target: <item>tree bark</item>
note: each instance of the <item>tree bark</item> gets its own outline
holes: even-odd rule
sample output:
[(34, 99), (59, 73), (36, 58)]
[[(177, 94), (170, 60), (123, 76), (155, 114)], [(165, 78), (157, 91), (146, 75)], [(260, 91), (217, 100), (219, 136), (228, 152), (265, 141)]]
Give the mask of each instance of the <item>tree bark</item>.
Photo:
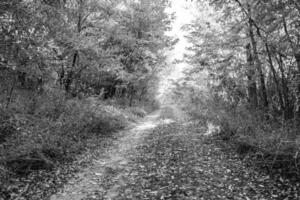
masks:
[(16, 81), (14, 75), (13, 76), (13, 81), (11, 87), (7, 96), (6, 108), (8, 108), (11, 102), (13, 94), (13, 92), (15, 88)]
[(251, 51), (251, 46), (249, 43), (246, 47), (247, 61), (247, 69), (248, 87), (248, 91), (249, 101), (252, 108), (256, 109), (258, 105), (257, 93), (257, 89), (255, 77), (255, 68), (253, 58)]
[(67, 76), (64, 82), (66, 92), (69, 93), (71, 88), (71, 85), (73, 81), (73, 75), (75, 66), (77, 61), (78, 53), (76, 50), (73, 56), (73, 59), (71, 68), (67, 75)]
[(289, 89), (286, 76), (285, 75), (284, 65), (282, 57), (282, 55), (279, 55), (279, 57), (276, 57), (277, 63), (278, 61), (278, 65), (281, 75), (281, 80), (282, 90), (284, 101), (285, 109), (284, 113), (285, 119), (291, 119), (293, 116), (293, 108), (291, 106), (289, 98)]
[(293, 52), (294, 57), (296, 61), (297, 70), (296, 79), (297, 83), (296, 102), (296, 106), (295, 110), (297, 114), (296, 114), (298, 119), (300, 119), (300, 47), (292, 41), (292, 39), (289, 33), (286, 20), (284, 15), (283, 14), (282, 19), (284, 31), (290, 44), (290, 46)]
[(278, 79), (277, 73), (274, 66), (271, 53), (269, 47), (268, 43), (266, 41), (265, 45), (268, 57), (269, 64), (273, 77), (274, 82), (276, 86), (277, 94), (278, 92), (278, 97), (281, 109), (280, 109), (281, 111), (285, 110), (284, 104), (283, 101), (282, 93), (280, 87), (280, 85)]
[[(257, 46), (257, 42), (256, 42), (254, 33), (253, 28), (253, 22), (251, 18), (249, 18), (249, 34), (252, 47), (253, 54), (253, 58), (255, 62), (256, 68), (259, 74), (262, 97), (263, 105), (264, 108), (268, 108), (268, 101), (267, 92), (266, 88), (264, 75), (263, 72), (262, 67), (258, 54)], [(248, 10), (250, 14), (250, 7), (248, 4)]]
[(298, 70), (298, 72), (296, 76), (297, 78), (296, 77), (297, 84), (296, 82), (297, 86), (297, 93), (296, 97), (297, 101), (296, 110), (298, 119), (300, 120), (300, 54), (297, 53), (295, 56), (296, 61)]

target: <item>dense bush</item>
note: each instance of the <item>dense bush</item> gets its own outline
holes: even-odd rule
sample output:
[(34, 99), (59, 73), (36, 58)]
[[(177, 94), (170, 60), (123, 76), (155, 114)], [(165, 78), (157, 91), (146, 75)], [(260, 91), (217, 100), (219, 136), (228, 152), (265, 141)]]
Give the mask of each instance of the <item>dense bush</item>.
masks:
[(87, 1), (77, 0), (49, 1), (1, 0), (0, 11), (0, 119), (0, 199), (4, 189), (3, 184), (7, 180), (11, 181), (12, 175), (27, 174), (34, 170), (52, 169), (61, 164), (75, 159), (77, 155), (90, 146), (94, 146), (92, 141), (98, 141), (111, 136), (115, 132), (124, 128), (147, 113), (142, 110), (152, 111), (157, 83), (157, 74), (164, 65), (165, 58), (161, 51), (167, 46), (168, 38), (164, 33), (169, 26), (170, 17), (164, 12), (169, 0), (149, 1), (117, 1), (95, 0)]
[[(1, 113), (1, 137), (2, 141), (0, 155), (2, 166), (16, 173), (27, 173), (33, 170), (46, 169), (51, 169), (58, 163), (72, 160), (76, 154), (80, 153), (86, 145), (86, 141), (93, 137), (107, 137), (113, 132), (120, 130), (127, 126), (129, 122), (126, 116), (129, 112), (112, 106), (107, 105), (96, 98), (78, 99), (72, 99), (68, 100), (56, 94), (50, 93), (47, 96), (39, 97), (36, 101), (35, 113), (17, 112), (10, 114), (11, 110), (6, 110)], [(142, 116), (142, 111), (137, 112), (138, 109), (133, 109), (132, 115)]]
[(246, 102), (235, 106), (231, 105), (228, 101), (213, 95), (202, 96), (202, 98), (196, 103), (190, 103), (185, 108), (195, 120), (208, 122), (213, 124), (218, 127), (218, 131), (214, 132), (214, 136), (226, 143), (227, 142), (233, 145), (237, 152), (239, 154), (243, 157), (247, 155), (255, 156), (256, 160), (257, 161), (270, 168), (280, 168), (286, 170), (297, 169), (300, 163), (299, 155), (300, 147), (300, 140), (299, 126), (292, 120), (289, 121), (285, 120), (283, 116), (274, 117), (274, 114), (257, 110), (255, 111), (251, 110)]

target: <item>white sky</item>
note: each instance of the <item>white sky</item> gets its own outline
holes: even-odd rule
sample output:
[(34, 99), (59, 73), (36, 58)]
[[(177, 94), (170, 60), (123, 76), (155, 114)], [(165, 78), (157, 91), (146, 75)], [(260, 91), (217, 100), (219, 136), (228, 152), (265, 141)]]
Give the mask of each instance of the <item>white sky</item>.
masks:
[(175, 37), (179, 39), (179, 42), (175, 46), (173, 50), (166, 52), (168, 65), (162, 74), (161, 77), (160, 85), (157, 98), (163, 104), (168, 104), (168, 94), (172, 93), (171, 89), (175, 86), (171, 83), (179, 81), (184, 75), (183, 70), (190, 66), (184, 62), (176, 64), (172, 62), (178, 59), (180, 60), (184, 58), (184, 54), (188, 53), (187, 49), (190, 45), (185, 36), (187, 33), (181, 28), (185, 25), (190, 24), (195, 17), (194, 13), (195, 9), (195, 4), (189, 0), (188, 1), (182, 0), (172, 0), (172, 7), (166, 10), (167, 13), (175, 13), (175, 19), (173, 23), (172, 22), (172, 27), (171, 31), (166, 33), (169, 36)]
[(183, 54), (188, 52), (184, 49), (189, 46), (189, 44), (185, 38), (184, 36), (188, 33), (182, 30), (182, 26), (187, 25), (192, 22), (193, 19), (195, 19), (195, 15), (193, 14), (195, 10), (195, 4), (189, 1), (181, 0), (173, 0), (172, 3), (172, 7), (168, 9), (167, 10), (168, 13), (175, 13), (175, 15), (176, 19), (174, 21), (172, 25), (172, 30), (165, 34), (175, 37), (179, 38), (179, 41), (174, 50), (172, 53), (176, 55), (173, 55), (178, 59), (182, 58)]

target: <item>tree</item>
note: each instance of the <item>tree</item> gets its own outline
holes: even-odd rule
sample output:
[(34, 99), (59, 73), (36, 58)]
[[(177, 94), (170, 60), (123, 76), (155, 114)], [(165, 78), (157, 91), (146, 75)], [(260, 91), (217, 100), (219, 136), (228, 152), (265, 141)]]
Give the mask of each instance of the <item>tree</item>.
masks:
[[(228, 83), (219, 80), (222, 80), (235, 77), (234, 82), (239, 85), (242, 84), (242, 88), (247, 87), (248, 99), (251, 105), (257, 108), (256, 101), (260, 108), (272, 110), (284, 114), (286, 118), (291, 118), (294, 113), (299, 113), (299, 59), (298, 55), (299, 47), (299, 29), (296, 28), (299, 26), (299, 3), (293, 0), (289, 1), (275, 1), (269, 2), (254, 0), (249, 1), (239, 0), (223, 0), (221, 1), (197, 1), (203, 6), (206, 2), (217, 10), (211, 22), (204, 22), (199, 20), (192, 25), (192, 36), (191, 40), (194, 44), (194, 48), (196, 55), (191, 59), (211, 72), (219, 83), (226, 83), (223, 87), (228, 87)], [(221, 64), (220, 59), (226, 55), (228, 59), (221, 60), (226, 62), (225, 66)], [(198, 58), (203, 56), (206, 55), (204, 60)], [(242, 51), (240, 47), (244, 47), (247, 50)], [(242, 57), (241, 52), (246, 52)], [(201, 41), (200, 45), (195, 41)], [(216, 66), (222, 66), (222, 70)], [(205, 27), (205, 23), (210, 25)], [(256, 96), (259, 97), (257, 101)]]
[[(140, 2), (136, 1), (74, 0), (51, 1), (47, 0), (39, 1), (27, 1), (1, 1), (1, 8), (1, 36), (0, 40), (3, 47), (0, 51), (1, 66), (14, 71), (12, 80), (19, 79), (15, 82), (24, 86), (27, 80), (35, 82), (38, 88), (42, 88), (47, 82), (54, 86), (57, 82), (66, 92), (68, 96), (99, 94), (105, 89), (105, 98), (114, 97), (117, 92), (117, 88), (122, 88), (123, 97), (134, 98), (140, 95), (151, 78), (154, 78), (153, 73), (163, 61), (163, 57), (160, 51), (166, 46), (168, 38), (163, 33), (168, 27), (169, 16), (163, 12), (169, 1), (161, 0), (157, 3), (144, 0)], [(7, 92), (9, 97), (11, 92)]]

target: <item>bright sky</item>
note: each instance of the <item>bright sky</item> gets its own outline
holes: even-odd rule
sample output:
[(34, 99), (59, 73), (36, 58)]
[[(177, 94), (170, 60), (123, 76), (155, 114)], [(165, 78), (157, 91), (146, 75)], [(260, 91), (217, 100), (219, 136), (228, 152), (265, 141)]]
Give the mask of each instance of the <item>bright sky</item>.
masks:
[(174, 49), (166, 53), (168, 62), (168, 66), (162, 74), (161, 79), (160, 86), (157, 98), (163, 104), (168, 104), (168, 94), (170, 94), (173, 87), (174, 87), (172, 83), (177, 81), (184, 76), (183, 71), (188, 67), (188, 64), (184, 62), (176, 64), (173, 64), (173, 61), (183, 59), (184, 54), (188, 53), (186, 48), (189, 47), (189, 43), (185, 37), (187, 33), (181, 28), (185, 25), (187, 25), (192, 22), (193, 19), (195, 19), (195, 15), (193, 14), (195, 9), (195, 5), (193, 2), (182, 0), (172, 0), (172, 7), (166, 10), (167, 13), (175, 13), (175, 19), (172, 25), (172, 31), (165, 33), (169, 36), (175, 37), (179, 39), (179, 42), (175, 45)]
[(186, 32), (182, 30), (183, 25), (187, 25), (192, 22), (192, 20), (196, 17), (193, 15), (194, 9), (195, 11), (194, 3), (190, 2), (191, 1), (179, 0), (173, 0), (172, 2), (172, 6), (170, 9), (166, 9), (168, 13), (175, 13), (176, 18), (172, 25), (172, 30), (165, 34), (175, 37), (179, 38), (179, 41), (175, 48), (173, 52), (171, 52), (175, 54), (174, 56), (178, 59), (182, 58), (183, 54), (188, 52), (184, 49), (190, 45), (188, 43), (184, 36), (186, 35)]

